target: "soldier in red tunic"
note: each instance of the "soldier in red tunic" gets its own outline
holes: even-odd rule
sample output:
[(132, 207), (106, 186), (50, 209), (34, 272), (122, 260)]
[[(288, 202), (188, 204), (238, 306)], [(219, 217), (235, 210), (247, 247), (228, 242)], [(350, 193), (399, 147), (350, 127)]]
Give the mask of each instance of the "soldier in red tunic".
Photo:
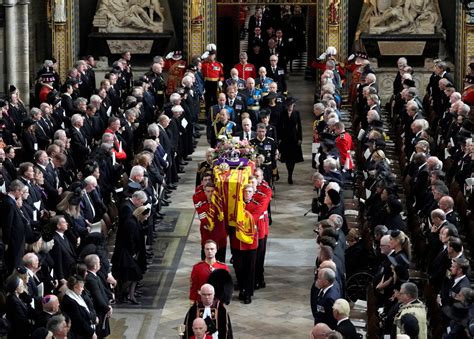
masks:
[(217, 94), (218, 88), (221, 88), (223, 84), (224, 78), (223, 64), (215, 60), (216, 54), (216, 44), (209, 44), (207, 47), (207, 51), (203, 54), (202, 59), (203, 59), (201, 72), (204, 78), (205, 84), (205, 95), (206, 111), (208, 111), (211, 106), (217, 104)]
[(230, 273), (228, 266), (226, 264), (216, 260), (217, 245), (214, 240), (208, 239), (204, 245), (205, 259), (194, 265), (191, 273), (190, 284), (191, 282), (189, 297), (191, 304), (199, 300), (199, 296), (198, 291), (202, 285), (208, 282), (208, 279), (211, 273), (212, 272), (217, 269), (224, 269)]
[[(252, 177), (250, 181), (254, 187), (255, 193), (252, 198), (262, 205), (263, 211), (257, 222), (258, 234), (258, 243), (255, 274), (255, 289), (265, 288), (266, 286), (264, 275), (264, 265), (267, 240), (269, 232), (269, 218), (268, 209), (272, 196), (272, 190), (263, 178), (263, 172), (259, 167), (255, 171), (255, 177)], [(256, 176), (258, 171), (258, 177)]]
[(169, 96), (176, 91), (176, 87), (181, 87), (181, 82), (186, 72), (186, 61), (182, 59), (182, 55), (181, 51), (175, 51), (169, 53), (166, 57), (165, 66), (164, 70), (168, 72), (168, 77), (166, 91), (167, 96)]
[(335, 142), (340, 154), (340, 161), (341, 167), (346, 171), (350, 171), (353, 169), (353, 165), (352, 158), (350, 152), (353, 147), (352, 138), (350, 134), (345, 131), (345, 127), (342, 122), (338, 122), (334, 124), (334, 131), (337, 136)]
[(253, 227), (254, 227), (253, 241), (250, 245), (239, 240), (236, 236), (234, 227), (229, 230), (229, 235), (233, 258), (233, 264), (240, 290), (239, 297), (246, 304), (250, 304), (254, 289), (256, 254), (258, 246), (258, 236), (257, 221), (264, 210), (262, 205), (252, 198), (255, 192), (255, 191), (252, 185), (249, 184), (244, 186), (243, 193), (246, 206), (246, 211), (250, 212), (254, 221)]
[(214, 240), (218, 247), (216, 258), (224, 263), (227, 243), (227, 236), (223, 221), (221, 221), (209, 214), (212, 203), (212, 197), (215, 188), (212, 183), (208, 183), (203, 187), (202, 191), (197, 191), (193, 196), (193, 201), (200, 223), (201, 242), (202, 248), (201, 255), (201, 259), (205, 259), (204, 246), (207, 240)]
[(247, 62), (248, 58), (247, 53), (245, 52), (241, 52), (239, 56), (240, 62), (233, 67), (238, 70), (238, 77), (246, 81), (249, 77), (256, 79), (257, 75), (256, 70), (254, 65), (250, 63)]

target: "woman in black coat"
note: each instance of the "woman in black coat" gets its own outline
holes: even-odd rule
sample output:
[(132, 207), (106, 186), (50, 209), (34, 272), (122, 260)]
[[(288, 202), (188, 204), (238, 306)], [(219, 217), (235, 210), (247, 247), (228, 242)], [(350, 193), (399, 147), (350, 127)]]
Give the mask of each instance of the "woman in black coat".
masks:
[(92, 301), (83, 293), (84, 289), (84, 280), (74, 277), (69, 277), (67, 285), (68, 289), (66, 291), (61, 304), (61, 310), (68, 315), (71, 321), (71, 326), (70, 333), (71, 337), (75, 339), (96, 338), (95, 327), (98, 321), (93, 305)]
[(27, 305), (19, 298), (20, 294), (24, 292), (26, 288), (24, 285), (23, 280), (16, 275), (12, 275), (7, 279), (6, 286), (6, 291), (8, 294), (6, 300), (6, 317), (10, 324), (10, 329), (7, 338), (18, 339), (28, 338), (30, 333), (31, 327), (29, 316), (29, 310)]
[(23, 122), (22, 145), (23, 146), (22, 151), (22, 158), (23, 162), (28, 161), (32, 162), (34, 153), (39, 149), (38, 141), (35, 134), (36, 126), (35, 122), (30, 118)]
[(122, 294), (122, 298), (128, 289), (128, 300), (134, 304), (140, 304), (135, 298), (135, 291), (138, 281), (142, 279), (142, 273), (146, 268), (146, 264), (140, 260), (143, 256), (145, 250), (144, 241), (142, 233), (142, 225), (148, 219), (150, 210), (145, 206), (141, 206), (134, 210), (133, 215), (128, 218), (117, 231), (115, 250), (112, 259), (112, 272), (119, 282)]
[(296, 100), (292, 97), (288, 97), (285, 102), (285, 108), (282, 113), (280, 119), (280, 126), (277, 133), (279, 139), (280, 161), (285, 163), (288, 171), (288, 183), (293, 185), (293, 173), (296, 163), (302, 162), (304, 161), (301, 147), (302, 141), (302, 129), (301, 120), (299, 112), (294, 110)]
[(345, 252), (346, 278), (349, 278), (356, 273), (362, 272), (366, 272), (369, 267), (369, 261), (370, 257), (364, 242), (360, 234), (358, 229), (354, 228), (349, 230), (349, 232), (346, 237), (347, 245)]
[(16, 179), (17, 175), (17, 172), (16, 167), (13, 161), (16, 155), (15, 150), (16, 149), (12, 146), (10, 145), (5, 147), (4, 152), (5, 150), (5, 159), (3, 163), (2, 164), (12, 179), (12, 180)]

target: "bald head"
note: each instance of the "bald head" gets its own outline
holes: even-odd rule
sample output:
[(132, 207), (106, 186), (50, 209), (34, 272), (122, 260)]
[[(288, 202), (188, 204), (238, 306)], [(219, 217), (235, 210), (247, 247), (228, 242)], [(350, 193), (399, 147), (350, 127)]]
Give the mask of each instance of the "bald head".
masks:
[(207, 326), (203, 318), (197, 318), (193, 321), (192, 328), (193, 332), (196, 339), (201, 339), (205, 338), (205, 335), (207, 330)]
[(310, 338), (312, 339), (323, 338), (327, 336), (331, 331), (331, 328), (327, 325), (324, 323), (317, 323), (313, 328), (310, 334)]
[(202, 285), (200, 290), (199, 293), (201, 297), (201, 302), (202, 302), (204, 306), (211, 306), (214, 300), (215, 291), (213, 286), (209, 284), (205, 284), (203, 285)]

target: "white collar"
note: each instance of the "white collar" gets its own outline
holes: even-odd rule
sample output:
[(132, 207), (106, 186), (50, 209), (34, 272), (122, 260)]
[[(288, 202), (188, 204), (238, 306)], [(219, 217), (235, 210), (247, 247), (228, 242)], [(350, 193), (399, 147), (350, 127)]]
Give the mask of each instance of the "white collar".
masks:
[(61, 238), (65, 239), (64, 238), (64, 233), (59, 232), (56, 230), (55, 232), (61, 236)]
[(459, 283), (465, 276), (466, 275), (461, 275), (463, 276), (454, 279), (453, 287)]
[(346, 317), (341, 319), (337, 322), (337, 326), (342, 322), (346, 320), (349, 320), (349, 317)]
[(332, 287), (333, 287), (333, 284), (332, 284), (321, 291), (323, 291), (322, 295), (323, 293), (323, 295), (326, 294), (327, 291)]
[(86, 309), (89, 314), (90, 312), (90, 311), (82, 296), (81, 296), (77, 294), (73, 291), (69, 289), (67, 289), (65, 293), (68, 296), (75, 301), (82, 307)]

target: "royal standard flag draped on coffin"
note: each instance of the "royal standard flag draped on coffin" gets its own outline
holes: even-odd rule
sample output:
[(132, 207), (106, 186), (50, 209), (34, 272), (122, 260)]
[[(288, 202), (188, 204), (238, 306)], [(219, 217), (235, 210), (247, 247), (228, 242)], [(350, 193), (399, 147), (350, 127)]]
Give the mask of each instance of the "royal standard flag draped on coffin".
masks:
[(245, 203), (243, 199), (243, 186), (247, 184), (253, 168), (253, 164), (239, 169), (222, 169), (218, 166), (214, 167), (215, 189), (212, 199), (212, 205), (209, 212), (209, 219), (213, 228), (215, 223), (224, 220), (226, 226), (232, 227), (236, 227), (236, 237), (242, 242), (250, 244), (253, 242), (253, 237), (255, 230), (253, 217), (245, 208)]

